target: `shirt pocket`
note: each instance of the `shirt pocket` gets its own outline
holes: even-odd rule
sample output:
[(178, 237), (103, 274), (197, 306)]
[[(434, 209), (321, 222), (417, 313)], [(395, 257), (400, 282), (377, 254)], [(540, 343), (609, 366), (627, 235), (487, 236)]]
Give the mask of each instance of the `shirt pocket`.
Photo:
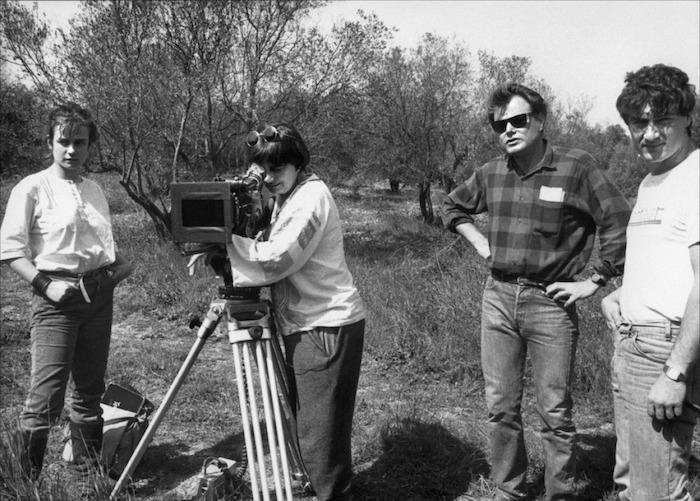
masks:
[(564, 217), (564, 203), (550, 201), (536, 200), (533, 211), (533, 231), (536, 233), (546, 237), (553, 237), (558, 236), (561, 231)]

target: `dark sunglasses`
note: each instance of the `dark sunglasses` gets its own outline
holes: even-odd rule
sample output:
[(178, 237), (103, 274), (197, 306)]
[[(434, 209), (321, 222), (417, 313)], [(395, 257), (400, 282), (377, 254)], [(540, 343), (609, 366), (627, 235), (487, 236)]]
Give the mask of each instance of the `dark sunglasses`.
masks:
[(246, 137), (246, 144), (250, 147), (256, 146), (261, 139), (267, 142), (277, 142), (281, 141), (280, 132), (273, 126), (268, 126), (261, 132), (254, 130), (250, 131)]
[(530, 121), (530, 117), (533, 113), (525, 113), (513, 116), (506, 119), (494, 121), (491, 122), (491, 126), (496, 133), (501, 134), (505, 131), (509, 122), (513, 128), (522, 128), (527, 126)]

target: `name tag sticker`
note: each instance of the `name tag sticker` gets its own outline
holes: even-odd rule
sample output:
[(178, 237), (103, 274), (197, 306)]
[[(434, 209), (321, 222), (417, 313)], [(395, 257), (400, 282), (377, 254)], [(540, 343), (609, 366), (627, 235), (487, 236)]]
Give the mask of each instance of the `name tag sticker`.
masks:
[(539, 197), (540, 200), (551, 202), (563, 202), (565, 194), (563, 189), (559, 187), (549, 187), (543, 185), (540, 190)]

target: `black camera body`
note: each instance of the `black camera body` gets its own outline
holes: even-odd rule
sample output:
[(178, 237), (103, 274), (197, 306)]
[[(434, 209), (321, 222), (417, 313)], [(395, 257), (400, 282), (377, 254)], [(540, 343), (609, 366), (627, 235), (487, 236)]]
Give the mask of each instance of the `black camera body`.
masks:
[(243, 177), (235, 176), (231, 178), (216, 178), (211, 182), (171, 183), (171, 232), (176, 243), (200, 243), (209, 244), (213, 243), (226, 244), (232, 234), (253, 237), (264, 225), (261, 191), (265, 170), (254, 164)]

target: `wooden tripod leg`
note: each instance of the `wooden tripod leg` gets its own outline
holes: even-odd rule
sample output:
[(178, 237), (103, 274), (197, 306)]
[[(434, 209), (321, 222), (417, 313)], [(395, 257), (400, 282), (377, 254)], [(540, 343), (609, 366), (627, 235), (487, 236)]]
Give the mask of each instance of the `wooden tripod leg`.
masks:
[(292, 500), (291, 478), (289, 464), (287, 454), (287, 444), (291, 438), (285, 432), (283, 425), (283, 419), (281, 414), (279, 398), (279, 393), (272, 360), (273, 353), (270, 347), (270, 343), (275, 343), (274, 339), (265, 344), (265, 356), (268, 374), (271, 374), (269, 385), (274, 413), (274, 420), (278, 437), (280, 437), (279, 444), (280, 454), (284, 477), (286, 495), (288, 501)]
[(240, 345), (235, 342), (232, 346), (240, 408), (246, 451), (251, 488), (254, 501), (260, 501), (260, 490), (257, 476), (256, 457), (248, 411), (248, 407), (247, 390), (244, 381), (244, 376), (241, 361)]
[[(284, 449), (284, 435), (277, 436), (277, 430), (275, 426), (275, 421), (277, 416), (274, 415), (270, 397), (271, 389), (270, 385), (274, 378), (274, 374), (268, 378), (267, 364), (265, 359), (263, 345), (267, 341), (263, 340), (255, 342), (255, 352), (260, 383), (260, 387), (263, 404), (270, 457), (270, 460), (277, 499), (283, 501), (283, 497), (278, 456), (277, 457), (278, 444), (280, 445), (280, 449)], [(272, 402), (276, 399), (276, 395), (272, 395)], [(288, 467), (283, 466), (283, 470), (288, 471)]]
[(244, 365), (248, 387), (251, 416), (255, 441), (256, 451), (259, 469), (260, 486), (264, 501), (270, 501), (265, 468), (263, 444), (255, 395), (254, 378), (253, 378), (250, 353), (253, 350), (251, 342), (244, 343), (243, 354)]

